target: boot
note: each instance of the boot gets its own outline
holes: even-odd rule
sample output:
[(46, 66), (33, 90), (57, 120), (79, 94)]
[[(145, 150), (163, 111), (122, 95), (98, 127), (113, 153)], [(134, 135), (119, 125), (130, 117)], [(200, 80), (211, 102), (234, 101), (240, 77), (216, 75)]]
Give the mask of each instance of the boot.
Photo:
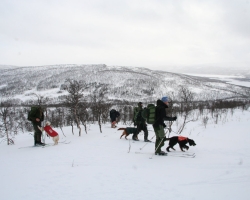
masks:
[(167, 155), (167, 153), (163, 151), (159, 151), (161, 152), (156, 152), (155, 155), (159, 155), (163, 156)]
[(45, 143), (40, 142), (41, 147), (42, 146), (45, 146)]
[(36, 131), (34, 134), (34, 140), (35, 146), (40, 146), (45, 144), (43, 143), (41, 143), (42, 132), (39, 130), (40, 131)]
[(144, 139), (144, 142), (152, 142), (150, 140), (146, 139)]
[(137, 137), (137, 134), (134, 134), (132, 138), (134, 141), (139, 141)]
[(162, 138), (158, 138), (157, 140), (156, 138), (155, 145), (155, 155), (167, 155), (166, 152), (162, 151), (161, 149), (164, 145), (164, 140), (166, 139)]
[(166, 137), (163, 138), (161, 138), (157, 139), (157, 144), (156, 149), (158, 146), (158, 150), (155, 151), (155, 155), (166, 155), (168, 154), (160, 149), (164, 146), (164, 141), (166, 141)]
[(45, 146), (45, 144), (39, 141), (36, 141), (35, 144), (35, 146)]

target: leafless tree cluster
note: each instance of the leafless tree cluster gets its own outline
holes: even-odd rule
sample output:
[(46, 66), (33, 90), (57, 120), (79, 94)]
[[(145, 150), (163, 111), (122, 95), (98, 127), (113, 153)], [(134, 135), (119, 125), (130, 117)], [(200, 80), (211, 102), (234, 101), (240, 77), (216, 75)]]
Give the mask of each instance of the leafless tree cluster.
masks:
[(73, 130), (73, 124), (75, 123), (79, 130), (79, 136), (81, 136), (81, 123), (84, 127), (87, 134), (87, 122), (90, 120), (97, 121), (102, 134), (102, 124), (107, 122), (109, 115), (109, 111), (112, 104), (106, 103), (106, 95), (109, 89), (104, 85), (95, 88), (95, 89), (90, 96), (90, 102), (87, 102), (86, 97), (84, 98), (83, 91), (88, 87), (86, 83), (74, 80), (69, 80), (69, 79), (65, 81), (68, 83), (66, 88), (69, 94), (65, 98), (64, 104), (68, 109), (69, 112), (67, 116), (72, 126), (72, 132)]
[(24, 125), (24, 121), (22, 121), (23, 117), (20, 113), (17, 113), (15, 108), (13, 108), (11, 103), (10, 101), (6, 101), (4, 102), (0, 102), (0, 137), (3, 138), (1, 142), (4, 141), (6, 141), (8, 146), (9, 145), (14, 144), (14, 140), (15, 136), (18, 132), (19, 128), (23, 130)]
[(105, 100), (108, 89), (105, 87), (98, 88), (100, 89), (95, 90), (91, 96), (91, 100), (90, 109), (92, 110), (93, 120), (93, 121), (97, 121), (99, 126), (100, 131), (102, 134), (102, 124), (107, 122), (109, 115), (109, 111), (111, 107), (111, 105), (107, 103), (105, 103)]

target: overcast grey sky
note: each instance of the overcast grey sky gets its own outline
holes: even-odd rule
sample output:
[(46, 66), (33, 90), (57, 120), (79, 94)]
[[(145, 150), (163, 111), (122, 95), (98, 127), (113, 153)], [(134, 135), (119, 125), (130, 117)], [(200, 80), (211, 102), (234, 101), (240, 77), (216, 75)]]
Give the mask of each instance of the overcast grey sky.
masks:
[(250, 0), (0, 0), (0, 64), (21, 66), (63, 64), (102, 64), (124, 66), (147, 67), (161, 69), (166, 66), (210, 64), (239, 63), (250, 62)]

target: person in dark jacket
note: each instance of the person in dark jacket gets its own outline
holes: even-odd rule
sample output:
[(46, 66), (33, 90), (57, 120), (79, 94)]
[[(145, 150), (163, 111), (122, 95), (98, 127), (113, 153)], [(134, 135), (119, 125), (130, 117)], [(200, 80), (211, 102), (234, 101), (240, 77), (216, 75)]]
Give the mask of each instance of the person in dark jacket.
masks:
[(135, 108), (134, 115), (136, 114), (136, 116), (134, 116), (134, 124), (137, 128), (137, 132), (134, 134), (133, 135), (132, 139), (137, 141), (138, 139), (138, 135), (142, 130), (144, 133), (144, 141), (146, 142), (150, 142), (152, 141), (148, 140), (148, 131), (146, 121), (142, 116), (141, 114), (143, 109), (143, 105), (142, 102), (139, 102), (138, 105), (139, 106)]
[(161, 150), (161, 147), (163, 147), (166, 140), (164, 129), (166, 126), (164, 122), (164, 120), (170, 121), (174, 121), (178, 118), (176, 117), (168, 117), (166, 113), (166, 109), (168, 108), (168, 97), (164, 96), (160, 101), (159, 99), (157, 100), (156, 113), (155, 123), (153, 125), (154, 131), (156, 136), (155, 149), (155, 155), (163, 155), (167, 154), (165, 152)]
[(120, 115), (120, 113), (114, 109), (113, 108), (110, 112), (111, 126), (111, 128), (116, 128), (117, 126), (116, 127), (117, 119)]
[(34, 107), (33, 106), (32, 111), (30, 115), (31, 120), (34, 130), (34, 142), (35, 146), (41, 145), (44, 146), (45, 144), (41, 142), (42, 131), (38, 128), (41, 127), (41, 123), (44, 119), (44, 115), (43, 110), (39, 105), (38, 107)]

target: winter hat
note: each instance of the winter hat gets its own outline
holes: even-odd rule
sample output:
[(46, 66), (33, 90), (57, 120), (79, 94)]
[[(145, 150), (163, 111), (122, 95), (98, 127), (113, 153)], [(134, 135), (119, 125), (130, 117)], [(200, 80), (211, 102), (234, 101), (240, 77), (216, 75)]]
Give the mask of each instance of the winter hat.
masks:
[(49, 126), (50, 124), (51, 126), (51, 124), (48, 120), (45, 124)]
[(165, 103), (166, 102), (168, 102), (168, 97), (165, 96), (164, 98), (163, 96), (161, 100)]
[(142, 102), (140, 102), (139, 101), (138, 106), (142, 106)]

